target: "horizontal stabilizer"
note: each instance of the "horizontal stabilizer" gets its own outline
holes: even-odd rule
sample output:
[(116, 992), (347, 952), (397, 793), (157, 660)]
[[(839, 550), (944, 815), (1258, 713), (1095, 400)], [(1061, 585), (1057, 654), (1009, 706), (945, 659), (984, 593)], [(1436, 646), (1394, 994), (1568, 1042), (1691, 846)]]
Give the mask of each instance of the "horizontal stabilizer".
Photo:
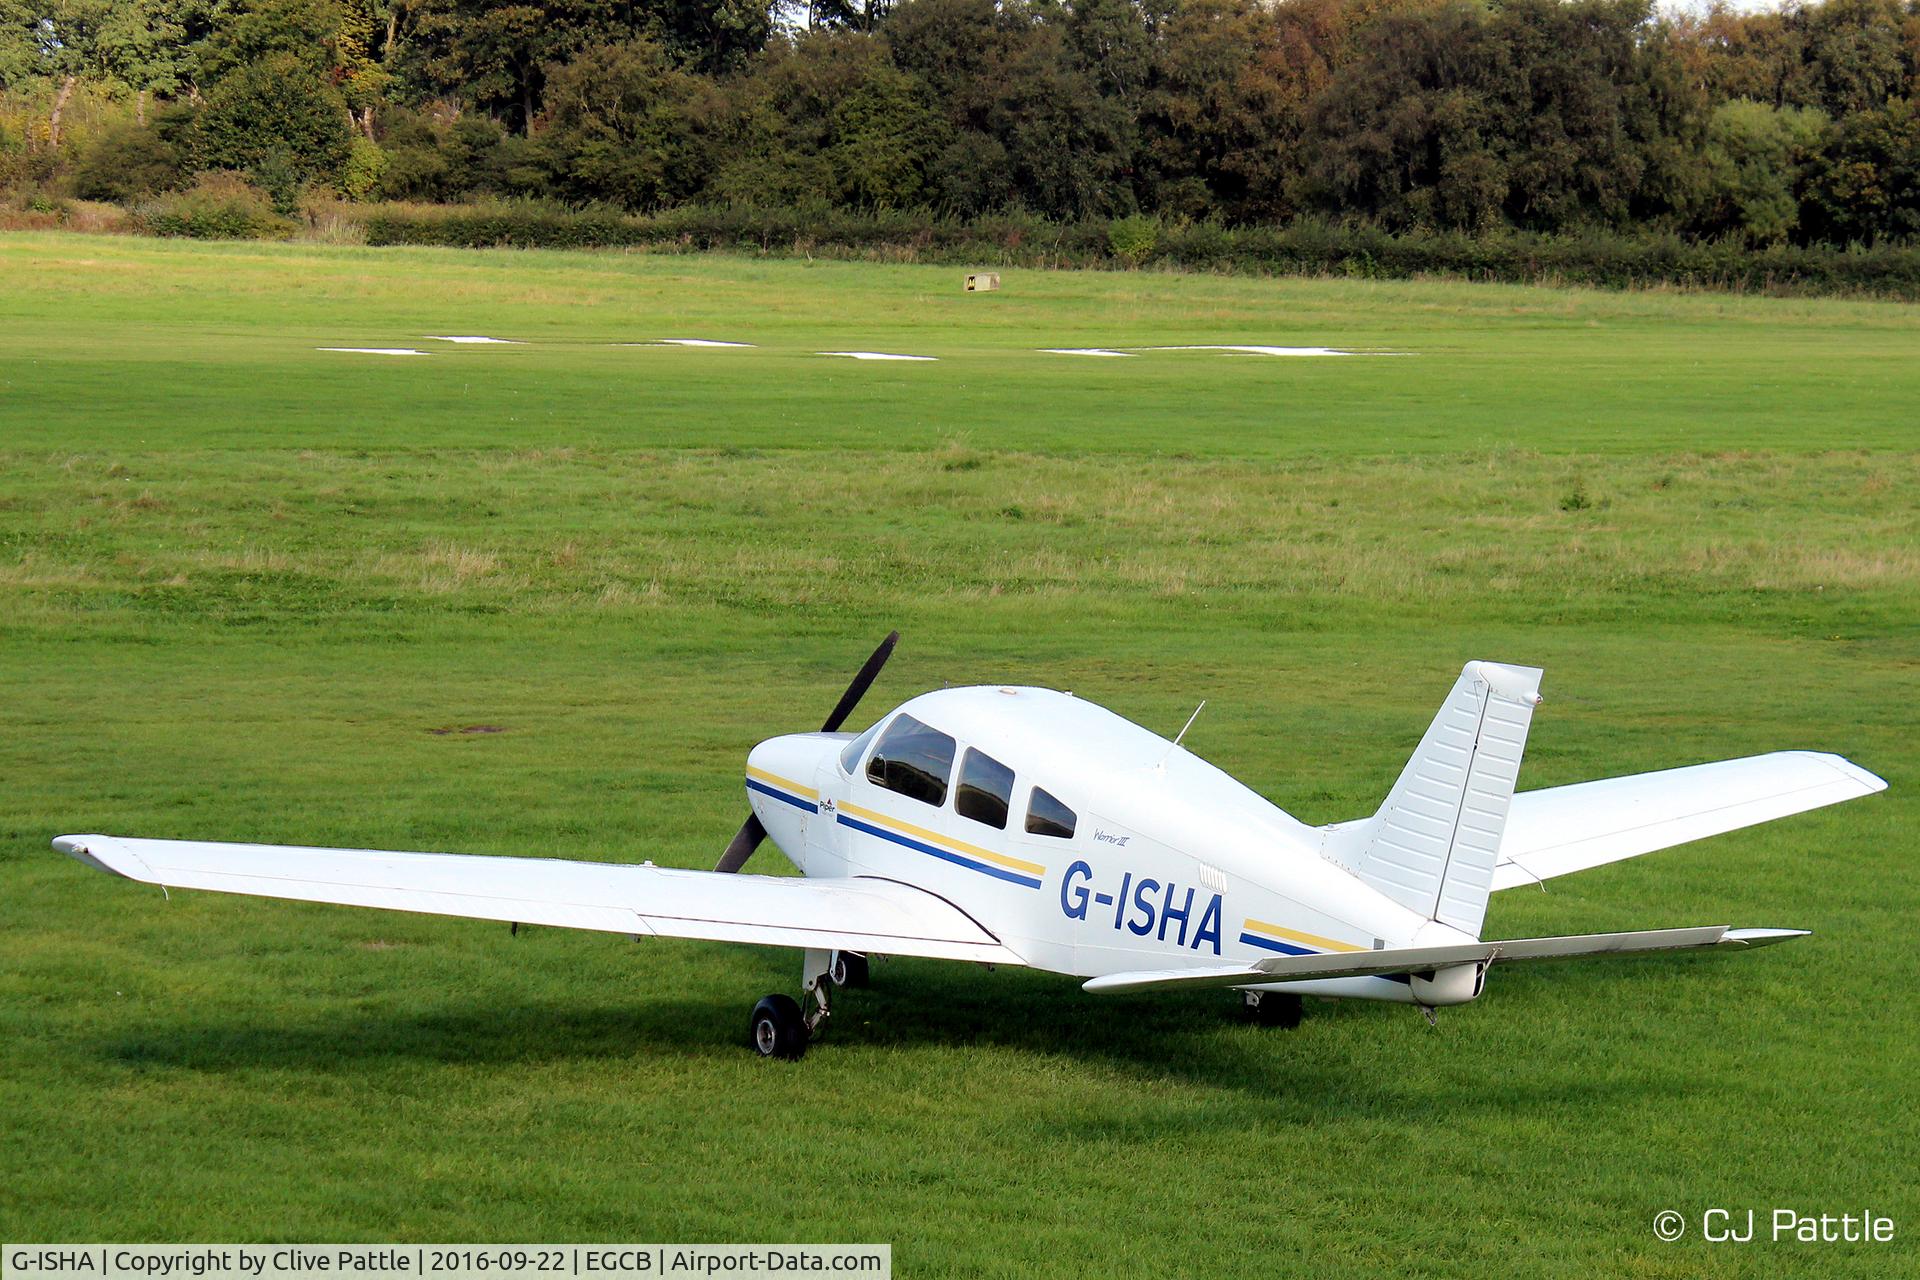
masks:
[(1536, 882), (1881, 791), (1885, 781), (1836, 754), (1788, 751), (1518, 793), (1513, 798), (1491, 885), (1495, 891)]
[(821, 879), (729, 874), (638, 865), (525, 858), (143, 839), (72, 834), (54, 839), (54, 847), (99, 870), (163, 886), (550, 926), (803, 948), (834, 949), (1021, 965), (1024, 961), (972, 918), (942, 898), (901, 882), (866, 877)]
[(1111, 993), (1183, 988), (1226, 988), (1299, 980), (1423, 973), (1462, 964), (1528, 962), (1626, 954), (1715, 949), (1749, 949), (1807, 936), (1807, 930), (1733, 929), (1726, 926), (1699, 927), (1497, 941), (1367, 951), (1278, 956), (1256, 960), (1243, 965), (1119, 973), (1092, 978), (1082, 985), (1091, 993)]

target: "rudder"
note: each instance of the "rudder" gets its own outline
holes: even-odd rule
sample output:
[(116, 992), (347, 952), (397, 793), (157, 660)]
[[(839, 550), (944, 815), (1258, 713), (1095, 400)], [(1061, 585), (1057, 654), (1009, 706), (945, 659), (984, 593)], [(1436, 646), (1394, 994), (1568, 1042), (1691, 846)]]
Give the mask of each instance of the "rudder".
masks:
[(1533, 711), (1539, 702), (1541, 669), (1477, 661), (1468, 663), (1381, 808), (1372, 818), (1327, 828), (1326, 854), (1381, 892), (1422, 915), (1478, 937), (1485, 916), (1494, 871)]

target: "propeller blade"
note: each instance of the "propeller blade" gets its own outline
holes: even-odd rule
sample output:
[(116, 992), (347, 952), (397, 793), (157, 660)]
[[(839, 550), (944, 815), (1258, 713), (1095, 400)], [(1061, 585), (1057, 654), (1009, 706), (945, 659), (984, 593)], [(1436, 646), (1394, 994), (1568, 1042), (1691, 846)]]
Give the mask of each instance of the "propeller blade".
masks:
[(889, 658), (900, 637), (896, 630), (891, 632), (876, 649), (859, 671), (823, 725), (821, 732), (836, 732), (851, 713), (874, 681)]
[(766, 830), (757, 815), (750, 815), (730, 842), (714, 869), (718, 873), (736, 873), (766, 837)]
[[(865, 662), (823, 725), (821, 732), (834, 733), (852, 712), (885, 665), (899, 639), (899, 632), (895, 630), (890, 633)], [(721, 873), (737, 873), (768, 834), (757, 815), (750, 814), (728, 845), (713, 871)]]

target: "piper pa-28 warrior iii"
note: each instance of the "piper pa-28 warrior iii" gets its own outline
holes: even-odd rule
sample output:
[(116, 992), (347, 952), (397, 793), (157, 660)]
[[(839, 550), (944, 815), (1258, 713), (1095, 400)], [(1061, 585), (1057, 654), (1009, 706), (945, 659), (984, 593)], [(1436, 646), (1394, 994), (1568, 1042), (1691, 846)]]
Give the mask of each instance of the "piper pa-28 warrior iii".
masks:
[[(829, 1014), (829, 988), (864, 986), (869, 955), (903, 955), (1026, 967), (1075, 976), (1094, 994), (1213, 987), (1238, 989), (1259, 1023), (1293, 1026), (1304, 994), (1410, 1003), (1427, 1012), (1476, 999), (1491, 966), (1643, 952), (1751, 949), (1805, 936), (1804, 931), (1716, 926), (1490, 941), (1481, 932), (1491, 894), (1879, 791), (1886, 783), (1837, 755), (1790, 751), (1532, 791), (1514, 790), (1542, 673), (1538, 668), (1468, 662), (1393, 788), (1374, 815), (1317, 828), (1299, 822), (1224, 772), (1163, 737), (1072, 694), (1030, 687), (955, 687), (913, 697), (858, 735), (837, 732), (893, 650), (896, 632), (870, 658), (819, 732), (773, 737), (751, 750), (745, 772), (750, 815), (712, 872), (626, 864), (68, 835), (53, 846), (102, 871), (167, 886), (604, 931), (793, 947), (803, 951), (802, 1000), (770, 994), (752, 1011), (749, 1042), (763, 1056), (798, 1057)], [(767, 835), (803, 876), (735, 875)]]

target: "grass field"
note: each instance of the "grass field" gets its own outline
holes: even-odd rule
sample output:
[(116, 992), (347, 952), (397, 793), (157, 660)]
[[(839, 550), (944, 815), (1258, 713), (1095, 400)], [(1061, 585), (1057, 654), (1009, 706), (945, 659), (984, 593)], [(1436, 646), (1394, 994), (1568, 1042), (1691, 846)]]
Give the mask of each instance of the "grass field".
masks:
[[(1920, 1121), (1916, 714), (1920, 667), (1920, 309), (1892, 304), (1133, 274), (1007, 273), (1004, 293), (963, 297), (954, 270), (685, 257), (210, 246), (45, 234), (0, 236), (0, 1235), (28, 1239), (892, 1240), (899, 1275), (1884, 1276), (1914, 1272)], [(1242, 1026), (1222, 994), (1095, 1000), (1066, 979), (904, 960), (884, 965), (800, 1065), (758, 1062), (742, 1046), (750, 1002), (798, 983), (791, 953), (568, 933), (153, 890), (93, 874), (46, 846), (63, 830), (710, 864), (742, 815), (741, 761), (754, 740), (818, 722), (870, 646), (895, 625), (906, 638), (864, 712), (941, 684), (1008, 680), (1067, 687), (1166, 733), (1208, 698), (1187, 743), (1309, 822), (1371, 812), (1468, 657), (1547, 667), (1523, 787), (1793, 747), (1839, 751), (1889, 779), (1887, 794), (1496, 898), (1488, 931), (1505, 936), (1703, 923), (1808, 926), (1816, 938), (1756, 955), (1498, 971), (1481, 1002), (1426, 1024), (1406, 1007), (1318, 1004), (1294, 1033)], [(1892, 1246), (1661, 1244), (1652, 1216), (1717, 1207), (1891, 1214)], [(1395, 359), (1280, 359), (1183, 351), (1122, 360), (1040, 355), (1033, 348), (1213, 343), (1387, 347)], [(851, 348), (937, 355), (938, 363), (864, 364), (812, 355)], [(610, 346), (671, 336), (750, 341), (750, 351)], [(316, 346), (434, 347), (418, 360), (317, 352)], [(423, 334), (494, 334), (527, 346), (444, 347)]]

